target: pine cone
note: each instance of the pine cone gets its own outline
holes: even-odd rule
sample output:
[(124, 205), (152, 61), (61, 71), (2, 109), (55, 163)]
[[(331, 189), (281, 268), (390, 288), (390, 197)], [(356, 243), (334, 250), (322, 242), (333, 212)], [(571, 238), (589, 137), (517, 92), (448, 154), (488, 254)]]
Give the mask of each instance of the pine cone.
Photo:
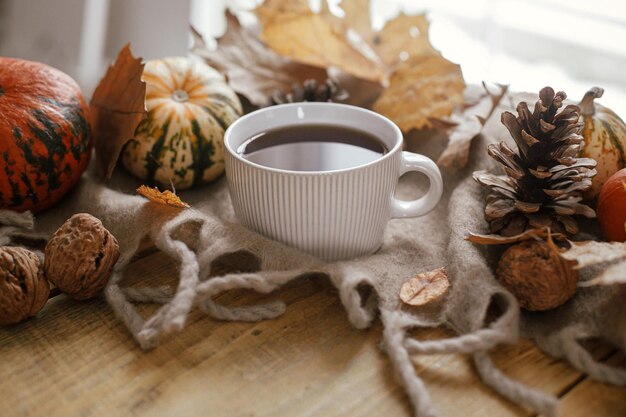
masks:
[(301, 84), (293, 84), (290, 92), (286, 93), (276, 89), (271, 96), (271, 105), (275, 105), (288, 103), (305, 102), (332, 102), (344, 100), (348, 97), (348, 93), (344, 89), (340, 87), (339, 83), (331, 79), (327, 79), (323, 84), (319, 84), (315, 79), (307, 79)]
[(504, 112), (501, 119), (516, 143), (517, 151), (502, 143), (489, 145), (488, 154), (503, 166), (506, 175), (495, 175), (482, 171), (474, 172), (474, 179), (481, 184), (490, 188), (484, 217), (489, 223), (491, 232), (511, 236), (521, 233), (526, 229), (551, 227), (552, 231), (569, 234), (576, 234), (580, 228), (573, 216), (580, 215), (590, 218), (595, 217), (595, 211), (581, 202), (583, 198), (583, 192), (591, 186), (591, 179), (596, 173), (596, 161), (590, 158), (577, 158), (583, 144), (581, 133), (583, 125), (579, 120), (580, 107), (569, 104), (559, 111), (566, 97), (564, 92), (555, 93), (551, 87), (544, 87), (539, 94), (539, 100), (531, 113), (525, 101), (517, 105), (517, 117), (509, 112)]

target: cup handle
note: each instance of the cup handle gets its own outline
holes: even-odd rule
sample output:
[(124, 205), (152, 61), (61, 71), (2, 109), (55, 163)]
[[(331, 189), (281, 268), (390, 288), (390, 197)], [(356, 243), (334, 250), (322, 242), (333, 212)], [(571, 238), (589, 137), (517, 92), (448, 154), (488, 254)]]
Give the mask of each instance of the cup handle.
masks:
[(443, 191), (443, 180), (439, 169), (433, 161), (425, 156), (409, 152), (403, 151), (400, 172), (400, 176), (411, 171), (416, 171), (424, 174), (429, 178), (430, 186), (426, 194), (416, 200), (410, 201), (405, 201), (392, 197), (391, 218), (406, 218), (423, 216), (435, 208), (441, 198)]

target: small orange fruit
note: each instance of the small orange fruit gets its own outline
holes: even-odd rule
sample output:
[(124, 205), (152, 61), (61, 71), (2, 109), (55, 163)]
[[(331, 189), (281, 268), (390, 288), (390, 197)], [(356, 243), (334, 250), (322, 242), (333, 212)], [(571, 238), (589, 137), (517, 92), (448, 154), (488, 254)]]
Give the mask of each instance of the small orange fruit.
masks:
[(626, 167), (612, 175), (602, 187), (598, 200), (597, 212), (601, 228), (605, 238), (609, 241), (615, 241), (626, 242)]

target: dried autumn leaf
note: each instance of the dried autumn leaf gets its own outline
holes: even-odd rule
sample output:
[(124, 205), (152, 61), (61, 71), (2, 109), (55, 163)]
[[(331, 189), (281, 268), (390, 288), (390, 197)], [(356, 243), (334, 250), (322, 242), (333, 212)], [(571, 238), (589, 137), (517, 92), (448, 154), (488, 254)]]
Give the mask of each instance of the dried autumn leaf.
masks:
[(469, 234), (465, 239), (473, 243), (488, 245), (510, 244), (532, 239), (544, 239), (548, 238), (559, 239), (563, 238), (563, 234), (551, 233), (549, 229), (530, 229), (520, 234), (512, 236), (505, 236), (494, 234), (478, 234), (470, 232)]
[(614, 261), (621, 259), (626, 258), (626, 243), (617, 242), (584, 241), (586, 242), (570, 242), (571, 248), (561, 254), (563, 258), (577, 262), (576, 268), (582, 268), (598, 264)]
[(330, 77), (341, 85), (343, 89), (348, 92), (348, 98), (342, 102), (344, 103), (365, 108), (371, 108), (373, 104), (383, 91), (384, 87), (379, 83), (375, 81), (370, 81), (357, 78), (335, 68), (330, 68), (328, 71)]
[(173, 207), (180, 208), (189, 208), (190, 206), (179, 198), (176, 194), (168, 190), (161, 191), (156, 187), (152, 188), (144, 185), (142, 185), (136, 190), (139, 195), (144, 197), (153, 202)]
[[(360, 79), (389, 84), (388, 88), (374, 105), (374, 109), (390, 117), (405, 131), (430, 125), (428, 119), (432, 117), (446, 117), (463, 100), (462, 93), (465, 86), (459, 67), (444, 59), (431, 45), (428, 38), (428, 23), (424, 15), (407, 16), (403, 14), (390, 21), (379, 31), (373, 31), (369, 16), (369, 2), (365, 0), (344, 0), (340, 5), (346, 13), (342, 19), (331, 14), (326, 1), (322, 1), (321, 12), (315, 13), (309, 8), (307, 0), (266, 0), (255, 12), (263, 27), (261, 37), (272, 49), (289, 58), (315, 66), (336, 68)], [(348, 89), (350, 95), (354, 97), (354, 92)]]
[(410, 16), (402, 14), (391, 20), (379, 31), (374, 31), (369, 15), (369, 0), (343, 0), (339, 6), (344, 10), (344, 17), (336, 17), (330, 11), (326, 1), (321, 1), (321, 9), (317, 14), (309, 8), (307, 0), (266, 0), (255, 12), (263, 27), (261, 38), (273, 49), (283, 55), (298, 61), (321, 67), (335, 67), (359, 78), (384, 82), (404, 57), (439, 54), (428, 41), (428, 21), (423, 14)]
[(335, 26), (349, 37), (349, 42), (366, 55), (369, 56), (385, 68), (388, 77), (402, 62), (411, 57), (417, 56), (440, 55), (438, 51), (431, 45), (429, 37), (429, 22), (424, 14), (408, 15), (402, 13), (387, 22), (381, 30), (373, 30), (369, 15), (369, 0), (343, 0), (340, 5), (346, 15), (340, 19), (334, 18)]
[(438, 300), (446, 294), (450, 287), (450, 283), (448, 277), (445, 267), (418, 274), (403, 284), (400, 291), (400, 297), (403, 302), (412, 306), (422, 306)]
[(110, 66), (93, 93), (90, 104), (97, 164), (102, 177), (110, 178), (121, 151), (126, 143), (134, 137), (136, 128), (146, 116), (145, 96), (146, 84), (141, 79), (144, 67), (141, 58), (135, 58), (130, 51), (130, 43), (123, 47), (114, 63)]
[(270, 49), (246, 29), (241, 26), (236, 16), (226, 11), (227, 29), (223, 36), (217, 40), (217, 50), (210, 50), (199, 33), (191, 28), (194, 42), (190, 51), (203, 58), (210, 65), (222, 72), (227, 78), (230, 86), (238, 93), (244, 96), (254, 105), (263, 106), (269, 104), (269, 97), (275, 90), (286, 91), (290, 89), (293, 84), (301, 84), (307, 79), (314, 79), (322, 83), (328, 76), (325, 69), (295, 62), (279, 55)]
[(438, 165), (451, 171), (456, 172), (465, 167), (469, 159), (470, 147), (472, 140), (481, 133), (484, 125), (498, 106), (508, 90), (508, 86), (497, 84), (498, 92), (491, 92), (483, 81), (483, 93), (478, 100), (473, 100), (465, 95), (465, 103), (474, 102), (469, 106), (465, 105), (456, 109), (449, 118), (438, 120), (431, 120), (435, 125), (440, 122), (447, 123), (450, 127), (446, 129), (448, 134), (449, 140), (448, 145), (437, 161)]
[[(325, 68), (333, 66), (359, 78), (370, 80), (384, 80), (386, 68), (368, 57), (351, 45), (346, 35), (335, 22), (335, 18), (328, 10), (326, 1), (322, 1), (322, 9), (319, 13), (315, 13), (310, 9), (307, 0), (267, 0), (254, 11), (263, 28), (260, 37), (266, 44), (279, 54), (299, 62), (318, 67)], [(364, 16), (369, 21), (366, 8)]]
[(465, 86), (459, 66), (448, 61), (439, 55), (429, 55), (411, 57), (400, 65), (391, 77), (389, 86), (374, 104), (373, 110), (390, 118), (404, 131), (432, 126), (431, 118), (442, 118), (448, 116), (455, 107), (463, 103), (463, 91)]

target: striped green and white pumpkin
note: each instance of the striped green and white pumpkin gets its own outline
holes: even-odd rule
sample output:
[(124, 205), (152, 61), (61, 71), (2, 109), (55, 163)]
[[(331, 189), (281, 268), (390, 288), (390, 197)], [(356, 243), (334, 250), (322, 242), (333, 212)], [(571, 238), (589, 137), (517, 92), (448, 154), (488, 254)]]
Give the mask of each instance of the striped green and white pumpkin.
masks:
[(224, 151), (223, 138), (226, 128), (242, 114), (241, 104), (235, 92), (228, 86), (220, 73), (206, 64), (186, 58), (175, 57), (149, 61), (146, 63), (142, 78), (146, 83), (146, 105), (149, 116), (137, 127), (134, 140), (128, 143), (124, 150), (122, 160), (125, 168), (135, 176), (148, 181), (167, 185), (171, 180), (176, 188), (183, 189), (211, 182), (224, 172)]
[(598, 196), (603, 186), (610, 177), (618, 171), (626, 167), (626, 125), (622, 119), (610, 109), (593, 102), (603, 95), (603, 89), (595, 87), (587, 92), (579, 105), (581, 109), (581, 118), (584, 123), (583, 133), (584, 145), (580, 156), (595, 159), (597, 163), (596, 168), (597, 174), (592, 180), (592, 187), (586, 191), (585, 196), (588, 200)]

